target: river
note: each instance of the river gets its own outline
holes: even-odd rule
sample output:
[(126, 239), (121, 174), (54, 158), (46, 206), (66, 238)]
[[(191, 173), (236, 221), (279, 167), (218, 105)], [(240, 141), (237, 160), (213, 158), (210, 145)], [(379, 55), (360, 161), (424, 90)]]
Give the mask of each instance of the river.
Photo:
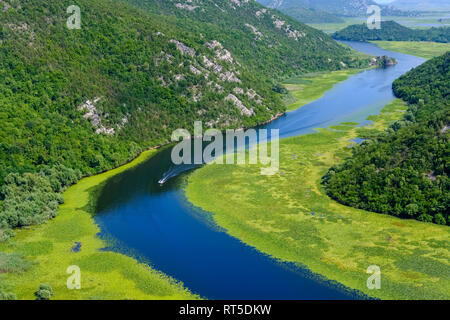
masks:
[[(115, 240), (109, 249), (133, 255), (144, 261), (150, 261), (152, 267), (180, 281), (194, 293), (209, 299), (323, 299), (356, 299), (365, 297), (334, 282), (326, 281), (299, 266), (277, 261), (246, 245), (241, 241), (228, 235), (213, 223), (209, 214), (189, 204), (184, 195), (183, 187), (188, 167), (176, 167), (171, 164), (170, 148), (166, 148), (142, 164), (110, 179), (99, 196), (95, 218), (101, 229), (101, 237)], [(394, 98), (391, 87), (394, 80), (411, 69), (423, 63), (424, 59), (384, 50), (372, 44), (345, 42), (355, 49), (368, 54), (393, 56), (399, 62), (396, 66), (385, 69), (373, 69), (356, 74), (327, 92), (323, 97), (264, 126), (268, 129), (280, 129), (280, 139), (314, 132), (314, 128), (323, 128), (343, 122), (352, 121), (365, 124), (368, 115), (376, 114)], [(169, 179), (162, 186), (158, 182), (163, 176)]]

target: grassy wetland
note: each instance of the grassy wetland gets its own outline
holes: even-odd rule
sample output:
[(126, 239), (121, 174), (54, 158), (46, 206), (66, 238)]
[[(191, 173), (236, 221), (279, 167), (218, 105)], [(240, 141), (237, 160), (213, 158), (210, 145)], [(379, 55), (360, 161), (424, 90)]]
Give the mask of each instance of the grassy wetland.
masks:
[(450, 51), (450, 44), (448, 43), (425, 42), (409, 41), (371, 41), (375, 44), (384, 49), (388, 50), (402, 53), (416, 56), (428, 59), (442, 55), (448, 51)]
[[(119, 253), (104, 251), (108, 243), (98, 237), (99, 229), (92, 216), (93, 210), (93, 202), (96, 192), (107, 179), (143, 162), (153, 155), (156, 151), (152, 150), (145, 152), (135, 160), (119, 168), (94, 176), (83, 179), (64, 193), (65, 202), (59, 209), (59, 215), (55, 218), (42, 225), (32, 227), (26, 230), (19, 230), (14, 238), (7, 242), (0, 244), (0, 271), (2, 265), (12, 264), (16, 267), (0, 273), (0, 283), (2, 291), (15, 293), (18, 299), (34, 299), (34, 293), (42, 282), (52, 285), (55, 299), (194, 299), (199, 298), (192, 294), (179, 283), (145, 264)], [(82, 290), (71, 290), (67, 289), (66, 281), (69, 276), (65, 271), (70, 265), (78, 265), (81, 270), (81, 282)], [(77, 243), (81, 244), (79, 250), (73, 250)], [(16, 259), (16, 263), (7, 263), (12, 258)]]
[[(381, 130), (402, 117), (407, 105), (399, 100), (395, 100), (378, 115), (368, 117), (374, 124), (358, 128), (356, 123), (346, 123), (325, 129), (319, 129), (317, 133), (280, 140), (280, 172), (273, 176), (261, 176), (259, 165), (230, 166), (210, 164), (196, 171), (190, 176), (186, 191), (187, 198), (195, 205), (212, 213), (215, 221), (231, 235), (267, 254), (284, 261), (298, 263), (316, 273), (373, 297), (385, 299), (450, 299), (450, 231), (448, 227), (395, 218), (390, 216), (372, 213), (340, 205), (327, 196), (321, 186), (321, 179), (329, 167), (350, 155), (351, 140), (358, 137), (364, 137)], [(381, 290), (371, 290), (367, 288), (367, 268), (375, 264), (381, 268)]]

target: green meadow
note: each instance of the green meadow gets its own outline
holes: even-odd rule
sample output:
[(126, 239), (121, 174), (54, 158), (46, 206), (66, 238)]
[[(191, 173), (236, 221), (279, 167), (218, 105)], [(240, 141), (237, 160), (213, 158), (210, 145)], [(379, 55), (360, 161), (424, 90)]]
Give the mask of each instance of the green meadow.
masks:
[[(260, 175), (260, 165), (207, 165), (191, 174), (186, 187), (186, 198), (195, 205), (211, 213), (216, 223), (225, 229), (228, 234), (263, 252), (283, 261), (298, 263), (321, 277), (339, 282), (349, 288), (358, 290), (372, 297), (384, 299), (450, 299), (450, 227), (409, 220), (403, 220), (390, 216), (363, 211), (341, 205), (327, 197), (321, 185), (321, 179), (330, 167), (351, 155), (352, 138), (365, 137), (384, 129), (402, 116), (407, 106), (400, 100), (395, 100), (378, 115), (368, 117), (374, 124), (363, 128), (357, 127), (355, 123), (346, 123), (325, 129), (319, 129), (317, 133), (280, 140), (280, 169), (278, 174), (271, 176)], [(373, 265), (379, 266), (381, 270), (381, 290), (369, 290), (367, 286), (367, 268)]]
[(293, 111), (322, 97), (326, 91), (330, 90), (334, 85), (347, 79), (348, 77), (361, 71), (360, 69), (349, 69), (331, 72), (308, 74), (301, 77), (292, 78), (284, 81), (284, 85), (289, 93), (285, 101), (287, 111)]
[(388, 50), (402, 53), (416, 56), (428, 59), (442, 55), (448, 51), (450, 51), (450, 43), (423, 42), (397, 41), (371, 41), (375, 44), (384, 49)]
[[(34, 299), (34, 293), (41, 283), (51, 284), (55, 294), (53, 299), (194, 299), (198, 298), (185, 289), (182, 284), (132, 258), (118, 253), (102, 251), (108, 244), (97, 236), (100, 231), (92, 216), (92, 208), (96, 193), (107, 179), (124, 171), (146, 160), (157, 151), (151, 150), (144, 153), (134, 161), (114, 170), (98, 175), (86, 178), (68, 189), (64, 194), (65, 203), (59, 208), (58, 216), (44, 224), (27, 229), (17, 231), (17, 235), (5, 243), (0, 244), (0, 272), (2, 268), (2, 260), (8, 259), (9, 254), (16, 260), (8, 264), (14, 266), (8, 271), (0, 274), (0, 290), (6, 292), (12, 292), (20, 299)], [(70, 265), (78, 265), (81, 270), (81, 290), (68, 290), (66, 282), (69, 275), (65, 272)], [(81, 251), (74, 252), (75, 241), (81, 243)], [(19, 261), (21, 256), (25, 261)]]

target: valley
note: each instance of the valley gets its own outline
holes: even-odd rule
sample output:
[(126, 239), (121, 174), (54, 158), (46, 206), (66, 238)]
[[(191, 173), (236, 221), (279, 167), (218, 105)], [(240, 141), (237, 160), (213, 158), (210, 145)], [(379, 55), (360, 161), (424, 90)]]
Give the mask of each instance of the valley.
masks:
[[(78, 0), (76, 6), (66, 1), (53, 2), (0, 0), (0, 300), (189, 300), (183, 305), (212, 315), (212, 308), (197, 306), (207, 300), (450, 300), (449, 133), (450, 38), (447, 8), (436, 11), (437, 1), (422, 3), (397, 0), (387, 6), (371, 0), (257, 0)], [(176, 164), (174, 135), (182, 128), (192, 140), (198, 139), (194, 123), (201, 123), (203, 132), (213, 128), (217, 134), (257, 129), (256, 137), (269, 130), (269, 148), (278, 144), (271, 140), (279, 134), (279, 158), (271, 176), (262, 173), (263, 164)], [(380, 5), (382, 20), (380, 31), (366, 29), (366, 10), (369, 5)], [(80, 26), (70, 29), (70, 7), (81, 15)], [(368, 284), (372, 270), (380, 270), (381, 280), (375, 288)], [(264, 143), (244, 142), (247, 152), (263, 148)], [(226, 153), (225, 144), (219, 143), (218, 157)]]
[[(327, 197), (321, 181), (328, 168), (348, 157), (352, 148), (363, 140), (354, 138), (370, 137), (391, 125), (402, 117), (406, 109), (406, 104), (400, 100), (396, 100), (381, 110), (380, 115), (369, 116), (371, 123), (361, 127), (355, 122), (347, 122), (321, 129), (316, 133), (280, 140), (281, 166), (279, 174), (273, 177), (260, 176), (257, 166), (226, 167), (215, 165), (208, 165), (194, 172), (189, 178), (186, 195), (193, 204), (213, 213), (212, 218), (230, 234), (235, 237), (245, 234), (245, 242), (268, 254), (284, 261), (297, 262), (330, 279), (382, 299), (436, 299), (450, 296), (448, 276), (449, 264), (448, 238), (449, 232), (446, 226), (432, 226), (409, 220), (405, 220), (342, 206)], [(372, 291), (367, 289), (365, 271), (371, 265), (379, 265), (384, 275), (382, 290)], [(208, 194), (202, 190), (215, 190)]]
[[(236, 239), (221, 231), (222, 226), (228, 227), (206, 213), (190, 206), (184, 198), (183, 186), (210, 166), (194, 172), (193, 176), (183, 174), (184, 168), (172, 168), (170, 161), (170, 148), (159, 151), (147, 153), (125, 167), (83, 180), (63, 193), (67, 203), (61, 207), (59, 216), (43, 225), (18, 233), (13, 242), (7, 242), (3, 250), (7, 252), (25, 252), (39, 264), (23, 274), (9, 276), (3, 284), (22, 298), (30, 298), (34, 287), (43, 280), (61, 285), (54, 285), (55, 296), (60, 298), (85, 299), (95, 297), (98, 292), (108, 292), (107, 298), (117, 299), (130, 298), (137, 299), (146, 297), (221, 298), (238, 297), (244, 299), (251, 297), (267, 298), (276, 296), (292, 299), (311, 297), (311, 290), (317, 292), (316, 298), (352, 299), (365, 297), (364, 292), (352, 291), (358, 287), (345, 283), (338, 277), (337, 282), (327, 273), (318, 272), (302, 260), (301, 265), (278, 262), (260, 254), (266, 250), (257, 246), (258, 252), (242, 242), (252, 245), (253, 233), (244, 229)], [(338, 108), (332, 108), (330, 101), (339, 101), (330, 90), (316, 108), (313, 104), (299, 109), (286, 119), (281, 118), (267, 125), (283, 128), (288, 136), (309, 133), (320, 123), (324, 126), (352, 121), (363, 121), (368, 113), (376, 112), (392, 99), (392, 94), (387, 87), (371, 101), (354, 100), (349, 110), (346, 92), (366, 77), (363, 72), (353, 79), (341, 74), (342, 79), (352, 80), (347, 86), (343, 81), (339, 86), (343, 100)], [(49, 272), (48, 266), (52, 265), (57, 271), (59, 264), (78, 264), (86, 272), (89, 280), (86, 291), (66, 292), (64, 285), (65, 274), (61, 272)], [(386, 70), (390, 76), (385, 81), (396, 77), (421, 61), (413, 59), (400, 67)], [(393, 105), (393, 112), (386, 113), (386, 120), (400, 116), (404, 105)], [(25, 251), (21, 248), (32, 248), (45, 243), (52, 243), (50, 249)], [(174, 170), (172, 177), (162, 187), (157, 183), (162, 176)], [(378, 88), (384, 85), (377, 80), (380, 70), (369, 70)], [(68, 252), (75, 242), (83, 244), (79, 253)], [(322, 108), (327, 109), (305, 122), (301, 121), (310, 113), (315, 113)], [(146, 262), (164, 274), (151, 270), (150, 275), (146, 273)], [(342, 137), (352, 138), (356, 134), (352, 131), (347, 133), (334, 133)], [(261, 277), (266, 278), (264, 290), (256, 284), (261, 282)], [(186, 194), (196, 205), (200, 205), (190, 194), (190, 186)], [(55, 230), (72, 230), (62, 237)], [(144, 213), (149, 207), (157, 209), (150, 215)], [(286, 261), (298, 262), (283, 256), (273, 255)], [(218, 285), (217, 273), (220, 269), (222, 285)], [(128, 290), (121, 289), (124, 281), (131, 286)], [(96, 251), (106, 246), (114, 251)], [(326, 75), (320, 75), (316, 83), (322, 82)], [(243, 288), (239, 279), (245, 279), (247, 286)], [(211, 249), (229, 247), (226, 255), (223, 250)], [(366, 92), (360, 90), (361, 98), (367, 96)], [(299, 128), (294, 119), (304, 123)], [(348, 145), (347, 140), (341, 140), (342, 146)], [(233, 168), (226, 166), (217, 172)], [(314, 178), (308, 175), (308, 181), (314, 182)], [(94, 236), (100, 230), (101, 239)], [(172, 279), (176, 279), (181, 284), (175, 284)], [(185, 248), (197, 248), (193, 252)], [(73, 228), (76, 220), (79, 227)], [(129, 221), (130, 225), (124, 225), (124, 221)], [(134, 270), (131, 274), (123, 270)], [(336, 75), (329, 76), (336, 81)], [(277, 121), (286, 122), (280, 126)], [(379, 123), (380, 128), (387, 124)], [(154, 218), (159, 221), (155, 226)], [(138, 286), (131, 290), (134, 283)], [(118, 267), (111, 268), (112, 263)], [(147, 285), (141, 288), (140, 283)]]

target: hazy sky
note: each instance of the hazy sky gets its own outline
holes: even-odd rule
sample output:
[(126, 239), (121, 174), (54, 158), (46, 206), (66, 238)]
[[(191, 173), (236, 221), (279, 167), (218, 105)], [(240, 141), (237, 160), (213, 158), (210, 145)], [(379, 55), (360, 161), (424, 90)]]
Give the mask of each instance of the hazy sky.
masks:
[(373, 0), (376, 2), (382, 4), (390, 3), (394, 1), (395, 0)]

